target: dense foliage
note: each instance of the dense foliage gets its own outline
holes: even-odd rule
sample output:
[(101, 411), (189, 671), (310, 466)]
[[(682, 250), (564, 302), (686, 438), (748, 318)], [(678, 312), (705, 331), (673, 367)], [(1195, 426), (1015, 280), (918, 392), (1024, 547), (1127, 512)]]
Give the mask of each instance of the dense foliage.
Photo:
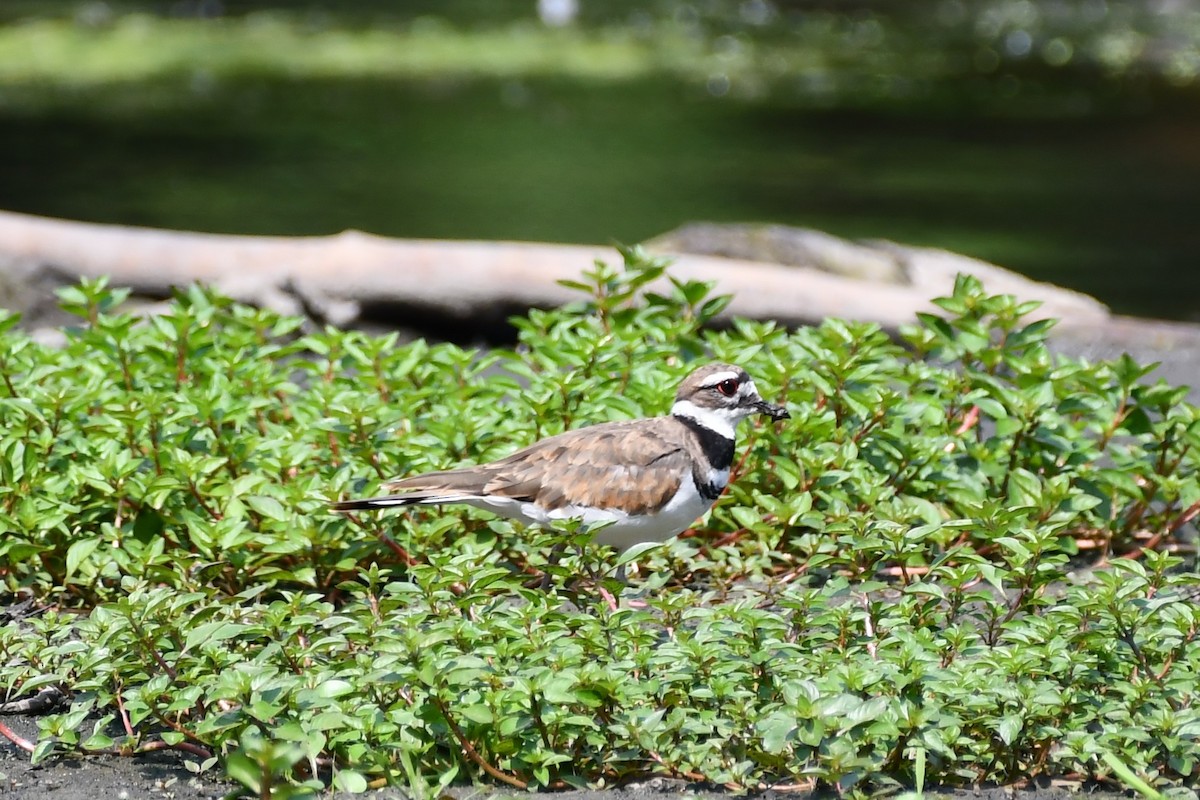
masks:
[[(1148, 370), (1127, 359), (1092, 365), (1048, 354), (1048, 322), (1027, 322), (1032, 305), (985, 295), (969, 277), (894, 343), (874, 325), (834, 321), (796, 332), (742, 320), (719, 332), (702, 327), (726, 305), (704, 285), (662, 280), (663, 267), (632, 252), (623, 271), (600, 265), (578, 285), (586, 301), (517, 320), (519, 347), (488, 353), (335, 330), (305, 331), (303, 324), (192, 288), (148, 320), (120, 312), (121, 293), (91, 282), (63, 292), (63, 304), (81, 318), (62, 349), (36, 344), (7, 317), (0, 324), (0, 569), (8, 602), (31, 597), (41, 610), (0, 630), (3, 685), (14, 698), (54, 687), (70, 699), (69, 710), (45, 717), (34, 758), (71, 751), (136, 753), (167, 746), (183, 748), (264, 796), (287, 797), (328, 782), (350, 790), (389, 781), (423, 796), (452, 781), (489, 780), (520, 786), (577, 786), (657, 771), (742, 787), (822, 785), (862, 793), (893, 785), (1004, 783), (1044, 774), (1194, 786), (1200, 773), (1199, 581), (1176, 554), (1200, 507), (1200, 421), (1181, 390), (1143, 381)], [(574, 531), (533, 532), (467, 509), (343, 517), (327, 512), (328, 499), (371, 491), (383, 477), (496, 457), (538, 437), (601, 420), (663, 413), (679, 377), (706, 358), (741, 363), (768, 398), (787, 403), (794, 420), (776, 427), (745, 425), (733, 486), (695, 533), (636, 557), (641, 570), (629, 588), (608, 578), (615, 560)], [(580, 544), (558, 564), (547, 564), (548, 545), (566, 535)], [(622, 595), (613, 611), (583, 574)], [(546, 569), (550, 588), (527, 588)]]

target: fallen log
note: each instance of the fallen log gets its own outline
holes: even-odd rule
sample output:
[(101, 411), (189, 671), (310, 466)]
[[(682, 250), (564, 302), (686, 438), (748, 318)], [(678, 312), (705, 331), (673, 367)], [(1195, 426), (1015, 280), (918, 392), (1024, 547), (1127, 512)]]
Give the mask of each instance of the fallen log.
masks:
[[(21, 306), (21, 292), (46, 295), (35, 287), (87, 277), (109, 276), (114, 283), (153, 297), (166, 297), (173, 288), (199, 281), (213, 285), (236, 299), (291, 313), (307, 313), (339, 325), (352, 324), (365, 307), (390, 307), (420, 315), (439, 315), (458, 320), (495, 320), (529, 307), (550, 307), (578, 298), (556, 281), (577, 278), (598, 259), (618, 263), (621, 256), (609, 247), (516, 242), (396, 240), (354, 231), (319, 237), (238, 236), (161, 230), (60, 220), (0, 211), (0, 271), (7, 272), (8, 297), (0, 296), (0, 304)], [(1025, 278), (987, 263), (938, 250), (905, 247), (888, 242), (857, 244), (812, 231), (785, 229), (806, 240), (800, 257), (811, 262), (786, 265), (726, 256), (683, 252), (667, 238), (659, 244), (677, 258), (671, 273), (680, 278), (715, 282), (718, 291), (735, 295), (725, 314), (802, 325), (833, 317), (874, 321), (891, 330), (914, 319), (915, 312), (931, 309), (930, 298), (948, 294), (959, 271), (977, 275), (991, 291), (1044, 301), (1037, 316), (1061, 318), (1066, 325), (1107, 320), (1107, 309), (1091, 297)], [(891, 277), (850, 277), (825, 270), (855, 260), (857, 254), (873, 264), (884, 258), (898, 266)]]

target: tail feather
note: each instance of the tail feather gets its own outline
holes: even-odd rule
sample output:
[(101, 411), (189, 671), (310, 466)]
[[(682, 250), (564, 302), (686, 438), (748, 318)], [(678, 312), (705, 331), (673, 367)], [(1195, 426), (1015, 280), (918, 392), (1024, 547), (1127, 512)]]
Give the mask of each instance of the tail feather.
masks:
[(343, 512), (398, 507), (420, 504), (437, 505), (435, 504), (460, 502), (463, 498), (456, 496), (443, 494), (425, 493), (403, 493), (331, 502), (330, 508), (334, 511)]

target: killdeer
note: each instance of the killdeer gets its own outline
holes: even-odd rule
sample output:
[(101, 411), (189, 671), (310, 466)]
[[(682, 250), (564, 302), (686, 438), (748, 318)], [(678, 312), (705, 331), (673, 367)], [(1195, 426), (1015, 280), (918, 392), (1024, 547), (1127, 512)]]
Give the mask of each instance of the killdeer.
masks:
[(611, 523), (597, 531), (596, 542), (624, 550), (643, 542), (665, 541), (683, 531), (711, 507), (727, 484), (734, 455), (735, 428), (742, 419), (758, 413), (777, 421), (791, 417), (784, 407), (764, 402), (750, 376), (738, 366), (717, 363), (698, 368), (680, 384), (669, 416), (604, 423), (551, 436), (495, 462), (397, 479), (384, 485), (387, 495), (332, 503), (334, 511), (351, 511), (417, 505), (465, 504), (532, 525), (567, 519), (580, 519), (584, 524)]

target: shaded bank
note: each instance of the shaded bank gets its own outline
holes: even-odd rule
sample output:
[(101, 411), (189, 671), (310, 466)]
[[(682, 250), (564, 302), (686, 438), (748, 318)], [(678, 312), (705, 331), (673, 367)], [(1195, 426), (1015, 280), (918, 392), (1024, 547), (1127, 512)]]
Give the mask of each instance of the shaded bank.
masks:
[(795, 38), (709, 23), (690, 39), (684, 25), (557, 32), (491, 22), (474, 27), (380, 21), (367, 31), (326, 19), (252, 16), (215, 21), (119, 17), (94, 27), (20, 25), (3, 29), (0, 67), (0, 208), (97, 221), (249, 234), (325, 234), (352, 228), (386, 236), (632, 243), (692, 220), (783, 222), (855, 237), (883, 238), (963, 252), (1097, 296), (1121, 312), (1172, 318), (1194, 317), (1200, 281), (1194, 255), (1200, 247), (1193, 211), (1200, 201), (1200, 164), (1191, 145), (1200, 135), (1194, 87), (1169, 85), (1144, 74), (1048, 66), (1040, 56), (1004, 61), (982, 72), (963, 53), (917, 37), (906, 39), (865, 10), (860, 19), (810, 16)]

